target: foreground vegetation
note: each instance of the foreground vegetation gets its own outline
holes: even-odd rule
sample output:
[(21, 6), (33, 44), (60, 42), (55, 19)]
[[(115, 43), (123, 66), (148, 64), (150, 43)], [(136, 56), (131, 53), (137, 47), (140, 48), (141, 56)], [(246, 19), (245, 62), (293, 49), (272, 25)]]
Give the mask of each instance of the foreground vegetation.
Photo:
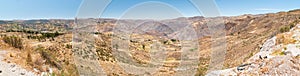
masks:
[(22, 39), (16, 36), (5, 36), (4, 38), (3, 36), (3, 41), (11, 46), (16, 48), (21, 49), (23, 48), (23, 44), (22, 41), (23, 43)]

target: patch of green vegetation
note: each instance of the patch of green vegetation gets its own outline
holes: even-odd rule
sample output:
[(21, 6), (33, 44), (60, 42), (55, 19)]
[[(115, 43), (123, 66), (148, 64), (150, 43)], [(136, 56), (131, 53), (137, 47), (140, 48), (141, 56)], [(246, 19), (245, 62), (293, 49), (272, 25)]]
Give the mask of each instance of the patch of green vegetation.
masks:
[(285, 51), (284, 53), (283, 51), (278, 54), (280, 55), (285, 55)]
[(131, 40), (129, 41), (132, 43), (137, 43), (137, 41)]
[(254, 53), (252, 51), (246, 58), (245, 56), (245, 60), (248, 59), (254, 55)]
[(296, 26), (294, 23), (298, 22), (297, 20), (296, 22), (289, 24), (290, 29)]
[(296, 48), (300, 48), (300, 45), (296, 45)]
[(194, 51), (198, 49), (199, 48), (192, 48), (194, 49), (190, 49), (190, 51)]
[(163, 44), (168, 44), (168, 40), (164, 41), (163, 40)]
[(20, 49), (24, 48), (23, 47), (22, 41), (24, 41), (22, 39), (16, 36), (5, 36), (3, 39), (3, 41), (13, 47)]
[(48, 38), (51, 38), (54, 42), (54, 38), (60, 35), (63, 35), (63, 33), (60, 33), (56, 31), (55, 33), (39, 33), (43, 35), (39, 36), (35, 35), (36, 36), (32, 35), (27, 36), (28, 39), (38, 39), (40, 41), (45, 41), (47, 37)]
[(176, 42), (178, 40), (174, 39), (171, 39), (172, 42)]
[(27, 57), (26, 60), (27, 64), (33, 66), (33, 62), (32, 57), (30, 53), (27, 53)]
[(197, 72), (195, 76), (205, 76), (206, 72), (208, 69), (207, 67), (202, 67), (204, 68), (198, 68), (198, 74)]
[(144, 51), (145, 49), (145, 45), (143, 43), (142, 48)]
[[(59, 51), (52, 48), (46, 48), (39, 46), (39, 47), (35, 49), (35, 53), (36, 52), (40, 54), (42, 58), (46, 60), (46, 63), (44, 64), (48, 64), (52, 66), (57, 68), (59, 70), (49, 74), (49, 76), (79, 76), (77, 75), (78, 73), (78, 72), (76, 68), (75, 64), (70, 63), (70, 61), (66, 60), (59, 61), (57, 58), (58, 56), (57, 51)], [(42, 66), (37, 66), (40, 67)]]
[(111, 62), (115, 61), (115, 60), (112, 54), (112, 49), (110, 48), (100, 47), (102, 48), (98, 48), (96, 49), (97, 55), (99, 58), (99, 60), (106, 61), (110, 61)]
[(99, 34), (103, 35), (102, 34), (104, 33), (98, 32), (94, 32), (94, 34), (98, 35)]
[(205, 76), (206, 72), (207, 74), (208, 66), (209, 58), (200, 57), (199, 61), (200, 59), (200, 62), (198, 66), (197, 72), (195, 76)]
[(71, 49), (72, 49), (72, 45), (70, 44), (66, 44), (66, 48)]
[(54, 33), (42, 33), (41, 32), (42, 36), (49, 38), (53, 38), (63, 34), (57, 32), (57, 31)]
[(57, 57), (55, 53), (54, 52), (47, 49), (42, 48), (44, 47), (40, 47), (35, 50), (40, 53), (42, 57), (42, 58), (46, 60), (46, 63), (48, 63), (53, 66), (59, 69), (60, 71), (62, 68), (61, 64), (59, 64), (57, 58), (55, 57)]
[(284, 26), (280, 28), (280, 32), (282, 33), (290, 31), (290, 27), (288, 26)]
[(280, 50), (276, 50), (270, 55), (286, 55), (286, 53)]
[(289, 25), (284, 26), (280, 28), (280, 32), (282, 33), (290, 31), (290, 29), (291, 29), (297, 25), (294, 25), (300, 21), (296, 20), (294, 22), (289, 24)]
[(287, 47), (284, 47), (284, 50), (287, 50)]

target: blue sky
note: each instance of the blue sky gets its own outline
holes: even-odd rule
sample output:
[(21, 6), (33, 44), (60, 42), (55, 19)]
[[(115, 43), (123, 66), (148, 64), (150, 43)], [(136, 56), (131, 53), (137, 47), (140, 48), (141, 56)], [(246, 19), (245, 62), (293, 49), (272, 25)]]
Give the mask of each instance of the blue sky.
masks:
[[(60, 18), (65, 19), (71, 19), (75, 17), (77, 13), (77, 11), (81, 4), (82, 0), (1, 0), (0, 3), (0, 20), (24, 19), (56, 19)], [(219, 8), (220, 12), (222, 16), (232, 16), (244, 14), (257, 14), (273, 12), (286, 11), (294, 9), (300, 8), (300, 0), (216, 0), (216, 3)], [(150, 1), (148, 0), (113, 0), (106, 9), (101, 17), (110, 18), (117, 18), (121, 16), (127, 9), (135, 5), (140, 3)], [(183, 16), (197, 16), (202, 15), (198, 13), (196, 9), (189, 1), (185, 0), (150, 0), (153, 1), (157, 1), (165, 3), (170, 5), (180, 10)]]

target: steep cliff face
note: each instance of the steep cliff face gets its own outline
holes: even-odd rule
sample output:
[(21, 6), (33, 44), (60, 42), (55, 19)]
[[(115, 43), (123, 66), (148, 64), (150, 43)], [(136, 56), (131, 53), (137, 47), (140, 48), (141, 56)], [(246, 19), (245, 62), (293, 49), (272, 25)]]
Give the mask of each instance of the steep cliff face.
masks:
[(228, 69), (223, 70), (213, 71), (207, 74), (208, 75), (272, 75), (270, 76), (277, 75), (299, 75), (300, 73), (300, 38), (300, 25), (296, 25), (296, 27), (292, 28), (290, 31), (278, 34), (271, 38), (266, 41), (261, 48), (259, 52), (255, 54), (247, 60), (240, 65), (236, 67)]

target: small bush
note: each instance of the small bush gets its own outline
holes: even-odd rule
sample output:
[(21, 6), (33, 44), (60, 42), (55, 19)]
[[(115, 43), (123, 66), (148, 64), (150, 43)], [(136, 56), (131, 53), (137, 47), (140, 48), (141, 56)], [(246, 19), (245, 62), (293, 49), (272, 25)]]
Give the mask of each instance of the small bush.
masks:
[(296, 26), (296, 25), (292, 23), (289, 25), (290, 29)]
[[(281, 55), (285, 55), (287, 54), (279, 49), (277, 50), (276, 50), (270, 55), (278, 55), (283, 56)], [(283, 48), (286, 49), (286, 48), (287, 47)]]
[(14, 36), (5, 36), (3, 39), (3, 41), (13, 47), (21, 49), (23, 48), (22, 39), (18, 37)]
[(60, 33), (56, 31), (55, 33), (41, 33), (43, 37), (49, 38), (53, 38), (59, 36), (59, 35), (63, 35), (63, 33)]
[(169, 42), (167, 41), (163, 41), (164, 44), (167, 44)]
[(54, 52), (47, 49), (44, 48), (44, 47), (40, 47), (36, 49), (41, 55), (42, 58), (46, 60), (46, 64), (47, 63), (55, 67), (57, 67), (60, 71), (62, 68), (62, 66), (58, 61), (56, 57), (55, 53), (52, 53)]
[(284, 52), (280, 52), (279, 56), (280, 55), (286, 55), (286, 53)]
[(287, 47), (284, 47), (284, 50), (287, 50)]
[(68, 44), (66, 44), (66, 48), (71, 49), (72, 49), (72, 45)]
[(291, 31), (289, 30), (296, 26), (296, 25), (294, 24), (299, 22), (296, 20), (294, 22), (289, 24), (289, 25), (281, 27), (280, 30), (281, 33)]
[(280, 28), (280, 32), (282, 33), (290, 31), (290, 26), (285, 26)]
[(176, 42), (178, 40), (174, 39), (171, 39), (172, 42)]
[(27, 56), (26, 60), (27, 64), (32, 66), (33, 65), (32, 61), (32, 57), (30, 53), (28, 53)]

